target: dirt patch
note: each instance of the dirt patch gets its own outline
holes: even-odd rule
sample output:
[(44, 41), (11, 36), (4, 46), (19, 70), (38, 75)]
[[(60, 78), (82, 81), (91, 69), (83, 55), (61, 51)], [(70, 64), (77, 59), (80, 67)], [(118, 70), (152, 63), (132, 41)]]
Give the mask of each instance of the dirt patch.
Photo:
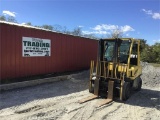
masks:
[(143, 82), (142, 90), (133, 94), (127, 101), (123, 103), (124, 102), (115, 101), (109, 104), (105, 105), (101, 107), (97, 107), (96, 105), (103, 100), (102, 98), (93, 100), (79, 105), (78, 101), (91, 95), (88, 91), (89, 70), (81, 72), (76, 74), (72, 74), (68, 76), (67, 80), (63, 81), (56, 82), (48, 84), (38, 85), (33, 87), (29, 87), (7, 91), (0, 93), (0, 116), (1, 120), (29, 120), (27, 119), (34, 120), (74, 120), (118, 120), (116, 119), (123, 120), (160, 120), (160, 82), (160, 68), (155, 68), (150, 65), (146, 63), (143, 63), (143, 73), (141, 77)]

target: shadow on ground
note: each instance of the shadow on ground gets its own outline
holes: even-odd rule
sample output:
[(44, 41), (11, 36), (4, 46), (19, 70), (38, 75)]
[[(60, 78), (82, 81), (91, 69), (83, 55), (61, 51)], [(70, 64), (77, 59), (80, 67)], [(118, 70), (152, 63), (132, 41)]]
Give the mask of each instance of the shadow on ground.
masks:
[(142, 90), (137, 92), (133, 92), (131, 97), (124, 103), (127, 104), (135, 106), (146, 107), (151, 108), (155, 108), (159, 110), (160, 110), (160, 91), (153, 90), (147, 89), (142, 89)]
[(88, 79), (76, 79), (70, 78), (72, 79), (67, 80), (50, 83), (43, 84), (31, 87), (28, 87), (17, 89), (6, 91), (1, 92), (0, 97), (0, 109), (2, 109), (6, 108), (23, 104), (27, 103), (34, 100), (43, 99), (59, 96), (65, 95), (73, 93), (82, 91), (87, 89), (88, 87)]

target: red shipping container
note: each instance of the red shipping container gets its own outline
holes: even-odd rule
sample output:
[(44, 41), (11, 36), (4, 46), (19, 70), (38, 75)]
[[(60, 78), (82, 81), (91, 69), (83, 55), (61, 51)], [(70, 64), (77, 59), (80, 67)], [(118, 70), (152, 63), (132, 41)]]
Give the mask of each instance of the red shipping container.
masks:
[[(0, 22), (0, 79), (2, 80), (14, 78), (24, 77), (36, 75), (53, 73), (69, 71), (73, 71), (77, 70), (88, 69), (90, 65), (90, 61), (92, 60), (96, 60), (97, 56), (97, 52), (98, 42), (97, 40), (87, 38), (59, 33), (47, 30), (43, 30), (38, 28), (23, 26), (25, 25), (13, 24), (15, 23)], [(45, 39), (49, 39), (51, 44), (50, 49), (50, 56), (23, 56), (23, 37), (36, 38)]]

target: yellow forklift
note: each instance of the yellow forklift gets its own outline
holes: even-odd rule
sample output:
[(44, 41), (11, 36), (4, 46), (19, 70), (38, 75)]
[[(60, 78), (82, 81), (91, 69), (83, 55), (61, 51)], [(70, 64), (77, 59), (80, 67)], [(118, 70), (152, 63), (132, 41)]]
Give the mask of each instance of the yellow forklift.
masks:
[(122, 100), (126, 100), (130, 97), (131, 91), (132, 90), (137, 90), (137, 91), (141, 90), (142, 82), (140, 76), (142, 73), (142, 69), (140, 63), (140, 40), (131, 38), (111, 38), (109, 39), (103, 39), (99, 40), (98, 51), (98, 55), (96, 65), (96, 67), (94, 67), (94, 61), (91, 61), (90, 73), (89, 88), (89, 92), (94, 94), (93, 95), (79, 101), (81, 103), (87, 102), (87, 101), (101, 97), (105, 97), (108, 99), (106, 99), (97, 106), (101, 106), (108, 103), (113, 101), (113, 98), (118, 97)]

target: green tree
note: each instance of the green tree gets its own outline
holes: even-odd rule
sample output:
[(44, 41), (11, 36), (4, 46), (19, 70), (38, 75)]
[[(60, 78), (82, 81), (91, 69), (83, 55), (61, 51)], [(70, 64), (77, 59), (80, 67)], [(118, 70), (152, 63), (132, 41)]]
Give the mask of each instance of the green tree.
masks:
[(152, 47), (153, 55), (152, 53), (154, 60), (155, 63), (160, 63), (160, 43), (155, 43)]
[(149, 62), (149, 59), (148, 54), (150, 54), (150, 50), (148, 49), (150, 49), (148, 44), (145, 42), (148, 40), (141, 39), (140, 42), (140, 46), (141, 60), (144, 61)]
[(17, 23), (17, 20), (12, 16), (8, 16), (7, 21), (10, 22)]
[(141, 39), (140, 42), (140, 49), (142, 52), (144, 48), (148, 47), (148, 46), (147, 42), (146, 44), (147, 40)]
[(47, 24), (40, 26), (45, 29), (52, 30), (53, 30), (53, 26), (51, 25), (45, 25)]
[[(160, 63), (160, 43), (155, 43), (154, 45), (150, 46), (149, 45), (145, 43), (146, 44), (142, 43), (141, 44), (141, 60), (144, 61), (151, 63)], [(145, 42), (147, 41), (142, 41)]]
[(26, 24), (25, 22), (25, 25), (32, 26), (31, 22), (27, 22)]
[(1, 17), (0, 15), (0, 21), (6, 21), (6, 17), (2, 15)]
[(41, 26), (36, 25), (33, 27), (41, 28)]

